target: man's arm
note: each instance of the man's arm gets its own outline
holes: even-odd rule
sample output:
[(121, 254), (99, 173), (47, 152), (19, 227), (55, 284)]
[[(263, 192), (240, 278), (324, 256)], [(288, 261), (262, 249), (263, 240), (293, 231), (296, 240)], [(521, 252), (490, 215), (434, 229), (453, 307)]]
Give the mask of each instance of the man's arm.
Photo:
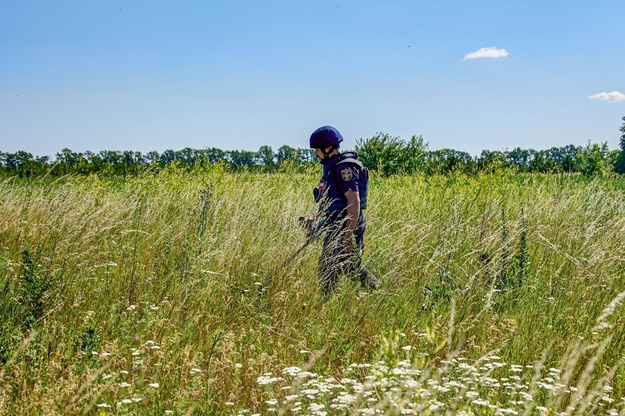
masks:
[(358, 191), (353, 191), (351, 190), (344, 193), (347, 200), (347, 217), (346, 232), (344, 242), (344, 247), (346, 251), (353, 251), (353, 238), (354, 232), (356, 228), (358, 219), (360, 215), (360, 196)]

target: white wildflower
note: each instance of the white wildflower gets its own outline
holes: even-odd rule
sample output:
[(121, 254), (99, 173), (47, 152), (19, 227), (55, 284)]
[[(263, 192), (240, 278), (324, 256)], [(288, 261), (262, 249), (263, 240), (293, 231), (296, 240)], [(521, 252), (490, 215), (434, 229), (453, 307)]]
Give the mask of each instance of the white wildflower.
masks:
[(358, 400), (357, 396), (352, 395), (346, 392), (341, 392), (338, 397), (334, 399), (334, 401), (343, 404), (350, 404), (354, 403)]
[(503, 414), (518, 415), (518, 412), (515, 410), (508, 408), (500, 408), (499, 410), (498, 408), (498, 413)]
[(137, 305), (133, 305), (135, 304), (131, 305), (127, 308), (127, 311), (133, 311), (137, 309)]
[(446, 387), (437, 385), (433, 387), (435, 388), (434, 389), (442, 393), (446, 393), (450, 391), (450, 389)]
[(479, 398), (474, 400), (473, 399), (472, 404), (474, 404), (480, 406), (490, 406), (490, 402), (488, 400), (480, 399)]
[(105, 403), (100, 403), (96, 405), (96, 407), (105, 409), (106, 408), (111, 408), (111, 406), (109, 404)]
[(310, 398), (311, 397), (315, 397), (313, 396), (320, 392), (316, 389), (305, 389), (301, 391), (302, 394)]
[(465, 388), (465, 386), (461, 383), (457, 381), (453, 380), (452, 380), (445, 383), (444, 386), (449, 388), (453, 387), (458, 388)]
[(403, 386), (407, 389), (409, 390), (416, 389), (422, 385), (419, 382), (412, 379), (408, 379), (403, 382)]
[(460, 365), (459, 363), (459, 368), (462, 370), (473, 372), (477, 371), (477, 369), (475, 367), (465, 363), (461, 363)]
[(292, 367), (283, 368), (282, 373), (287, 374), (291, 376), (295, 376), (301, 372), (301, 369), (297, 367), (294, 366)]
[(479, 397), (479, 393), (475, 391), (467, 391), (465, 394), (465, 396), (469, 399), (474, 399), (478, 397)]
[(433, 412), (439, 411), (440, 410), (444, 407), (444, 403), (438, 402), (434, 402), (429, 406), (429, 410)]
[(276, 383), (278, 381), (282, 380), (282, 378), (280, 377), (273, 377), (269, 375), (264, 375), (257, 378), (257, 383), (260, 385), (268, 385)]
[(552, 391), (556, 388), (552, 385), (540, 382), (535, 383), (540, 387), (547, 390)]
[(120, 384), (119, 382), (119, 387), (126, 388), (131, 387), (131, 384), (130, 384), (126, 382), (121, 382)]
[(150, 386), (149, 387), (155, 388), (159, 388), (160, 387), (159, 383), (152, 383), (148, 385)]

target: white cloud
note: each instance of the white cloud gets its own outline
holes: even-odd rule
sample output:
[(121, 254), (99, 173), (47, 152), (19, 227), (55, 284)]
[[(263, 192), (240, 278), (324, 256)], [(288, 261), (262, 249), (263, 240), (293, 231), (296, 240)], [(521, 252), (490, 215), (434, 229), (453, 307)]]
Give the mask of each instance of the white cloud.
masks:
[(625, 94), (622, 93), (618, 91), (614, 91), (610, 92), (602, 92), (589, 96), (590, 99), (611, 102), (620, 102), (625, 101)]
[(500, 58), (508, 56), (508, 52), (504, 49), (499, 49), (495, 47), (485, 47), (478, 50), (474, 52), (467, 53), (464, 58), (464, 60), (476, 59), (483, 58)]

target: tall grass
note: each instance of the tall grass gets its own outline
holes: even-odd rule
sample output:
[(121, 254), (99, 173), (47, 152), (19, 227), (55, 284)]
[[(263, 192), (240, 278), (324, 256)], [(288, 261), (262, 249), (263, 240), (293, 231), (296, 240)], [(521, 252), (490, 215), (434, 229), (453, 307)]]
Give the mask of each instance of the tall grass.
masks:
[[(625, 202), (620, 184), (611, 179), (593, 180), (569, 176), (392, 177), (371, 179), (365, 263), (382, 281), (382, 290), (368, 294), (346, 278), (332, 297), (321, 296), (315, 270), (320, 245), (312, 245), (291, 261), (287, 260), (306, 241), (296, 217), (315, 212), (311, 194), (317, 173), (282, 172), (275, 174), (229, 173), (217, 168), (193, 173), (171, 170), (135, 179), (64, 178), (60, 180), (20, 181), (5, 178), (0, 185), (0, 414), (181, 414), (294, 413), (312, 414), (391, 413), (483, 413), (530, 412), (606, 413), (621, 410), (624, 392), (622, 360), (624, 336), (621, 303), (625, 289)], [(507, 393), (505, 383), (517, 382), (516, 396)], [(331, 378), (336, 385), (325, 392), (322, 382)]]

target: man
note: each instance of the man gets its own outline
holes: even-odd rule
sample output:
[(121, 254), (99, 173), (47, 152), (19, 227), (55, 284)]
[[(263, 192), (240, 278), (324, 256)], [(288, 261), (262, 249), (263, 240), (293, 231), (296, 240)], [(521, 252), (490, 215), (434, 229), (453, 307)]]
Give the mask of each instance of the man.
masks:
[(359, 281), (363, 288), (371, 290), (377, 289), (378, 281), (362, 264), (361, 256), (364, 249), (365, 218), (363, 210), (366, 206), (368, 175), (368, 171), (357, 158), (356, 152), (341, 153), (339, 144), (343, 139), (338, 130), (330, 126), (323, 126), (313, 132), (310, 138), (310, 145), (323, 165), (323, 174), (315, 193), (315, 198), (319, 205), (319, 215), (323, 222), (323, 229), (326, 233), (318, 266), (318, 273), (322, 292), (327, 295), (335, 289), (341, 273), (346, 273), (353, 279)]

